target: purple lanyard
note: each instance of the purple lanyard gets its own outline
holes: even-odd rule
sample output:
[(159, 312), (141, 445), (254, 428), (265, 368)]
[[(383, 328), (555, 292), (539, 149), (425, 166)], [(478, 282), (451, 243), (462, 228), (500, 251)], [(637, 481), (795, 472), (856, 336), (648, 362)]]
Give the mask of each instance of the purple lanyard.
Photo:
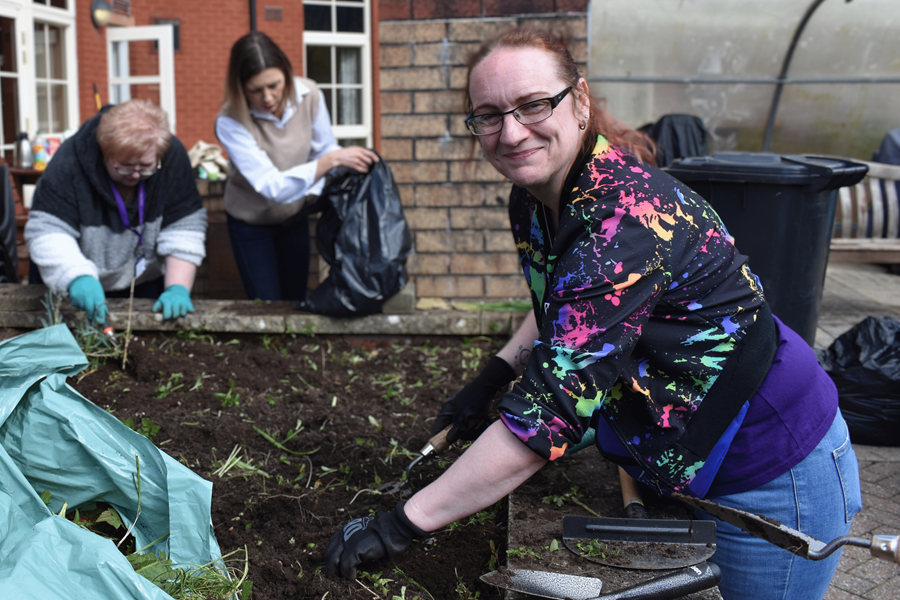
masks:
[(144, 182), (140, 181), (138, 188), (138, 207), (139, 227), (135, 228), (131, 227), (125, 204), (121, 195), (111, 179), (110, 181), (111, 188), (115, 199), (122, 223), (130, 230), (139, 236), (138, 245), (141, 248), (142, 242), (144, 221), (145, 203), (145, 189)]

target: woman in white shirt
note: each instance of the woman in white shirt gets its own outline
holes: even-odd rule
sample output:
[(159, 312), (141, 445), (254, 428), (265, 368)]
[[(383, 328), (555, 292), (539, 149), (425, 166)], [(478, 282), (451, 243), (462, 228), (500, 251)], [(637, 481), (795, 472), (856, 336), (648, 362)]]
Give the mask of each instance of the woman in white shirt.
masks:
[(248, 299), (270, 300), (305, 300), (309, 268), (310, 238), (307, 214), (324, 187), (326, 174), (335, 167), (345, 167), (365, 173), (378, 158), (373, 151), (357, 146), (342, 148), (334, 137), (324, 96), (313, 80), (295, 76), (290, 62), (281, 49), (264, 33), (254, 32), (239, 39), (232, 47), (222, 108), (216, 120), (216, 135), (228, 154), (231, 165), (225, 191), (225, 206), (231, 243)]

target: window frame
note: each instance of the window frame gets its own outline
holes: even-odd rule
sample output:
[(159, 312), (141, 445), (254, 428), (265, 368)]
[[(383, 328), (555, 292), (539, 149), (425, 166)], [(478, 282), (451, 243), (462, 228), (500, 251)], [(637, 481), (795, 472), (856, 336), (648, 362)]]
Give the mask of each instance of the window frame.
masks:
[[(35, 3), (31, 0), (6, 0), (0, 4), (0, 16), (13, 20), (16, 32), (14, 45), (16, 54), (17, 70), (18, 133), (25, 130), (33, 140), (38, 130), (36, 52), (34, 27), (36, 23), (60, 27), (63, 36), (62, 45), (65, 73), (66, 93), (67, 127), (74, 132), (80, 125), (77, 48), (76, 40), (77, 32), (74, 0), (69, 0), (65, 9)], [(0, 154), (10, 149), (10, 144), (3, 144), (0, 138)], [(65, 132), (41, 132), (41, 134), (59, 135)]]
[[(336, 125), (337, 114), (331, 114), (332, 129), (337, 140), (365, 140), (365, 147), (373, 147), (374, 133), (372, 44), (371, 7), (371, 0), (344, 1), (340, 0), (304, 0), (303, 5), (330, 6), (332, 11), (332, 32), (303, 30), (303, 72), (308, 74), (308, 46), (330, 47), (332, 55), (332, 84), (319, 84), (323, 91), (337, 89), (335, 53), (335, 48), (360, 48), (361, 93), (362, 123), (358, 125)], [(363, 8), (363, 33), (336, 32), (336, 6)], [(334, 112), (337, 113), (337, 106), (333, 105)]]

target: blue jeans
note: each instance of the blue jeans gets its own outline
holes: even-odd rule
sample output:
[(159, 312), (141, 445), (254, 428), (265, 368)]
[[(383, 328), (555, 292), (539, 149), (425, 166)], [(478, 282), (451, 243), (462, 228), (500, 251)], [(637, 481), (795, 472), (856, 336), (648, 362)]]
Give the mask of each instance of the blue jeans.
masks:
[[(769, 517), (826, 543), (849, 533), (851, 520), (861, 510), (861, 494), (857, 459), (850, 443), (848, 429), (839, 410), (835, 421), (818, 446), (802, 461), (788, 472), (768, 483), (749, 491), (733, 495), (706, 498), (711, 501)], [(698, 518), (715, 521), (717, 528), (717, 549), (711, 560), (721, 567), (723, 575), (719, 588), (725, 600), (819, 600), (825, 596), (843, 551), (838, 551), (823, 561), (811, 561), (793, 554), (761, 539), (751, 536), (735, 527), (698, 511)]]
[(248, 299), (300, 301), (306, 298), (310, 253), (310, 238), (308, 217), (303, 217), (281, 225), (261, 226), (252, 225), (227, 215), (227, 222), (230, 239), (235, 258)]

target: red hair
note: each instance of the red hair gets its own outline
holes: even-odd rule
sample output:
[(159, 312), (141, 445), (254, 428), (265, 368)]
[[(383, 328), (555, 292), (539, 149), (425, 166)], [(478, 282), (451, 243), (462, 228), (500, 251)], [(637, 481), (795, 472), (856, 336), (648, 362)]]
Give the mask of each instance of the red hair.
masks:
[[(465, 87), (466, 113), (471, 113), (473, 107), (470, 95), (469, 82), (472, 70), (496, 49), (516, 49), (533, 48), (545, 51), (552, 56), (557, 66), (557, 76), (582, 94), (584, 90), (578, 84), (581, 76), (564, 40), (546, 31), (533, 28), (514, 28), (484, 42), (480, 48), (470, 56), (467, 65), (468, 69)], [(608, 140), (611, 145), (625, 148), (637, 156), (641, 160), (655, 165), (655, 144), (647, 135), (632, 128), (613, 116), (607, 109), (605, 99), (599, 99), (587, 93), (590, 104), (590, 118), (586, 125), (582, 146), (577, 164), (583, 164), (590, 156), (596, 143), (597, 136), (601, 135)]]

